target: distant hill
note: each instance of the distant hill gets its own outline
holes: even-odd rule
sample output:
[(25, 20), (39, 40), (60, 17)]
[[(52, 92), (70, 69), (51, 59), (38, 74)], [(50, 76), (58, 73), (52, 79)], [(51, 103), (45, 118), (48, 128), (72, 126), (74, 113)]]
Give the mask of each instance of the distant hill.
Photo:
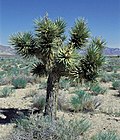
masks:
[[(120, 48), (112, 48), (106, 47), (103, 52), (104, 55), (113, 56), (120, 56)], [(79, 51), (80, 53), (84, 55), (86, 51), (84, 50), (86, 49), (83, 49)]]
[(104, 51), (104, 54), (107, 55), (119, 55), (120, 57), (120, 48), (110, 48), (106, 47)]
[[(10, 46), (6, 46), (0, 45), (0, 56), (4, 56), (2, 55), (8, 56), (6, 55), (11, 56), (9, 55), (14, 56), (15, 54), (15, 50), (11, 47)], [(106, 47), (104, 51), (104, 55), (119, 55), (120, 57), (120, 48), (110, 48)], [(85, 50), (81, 50), (80, 53), (83, 54), (85, 53)]]
[(8, 46), (6, 46), (0, 45), (0, 56), (7, 55), (11, 56), (9, 55), (15, 55), (15, 51), (12, 47)]

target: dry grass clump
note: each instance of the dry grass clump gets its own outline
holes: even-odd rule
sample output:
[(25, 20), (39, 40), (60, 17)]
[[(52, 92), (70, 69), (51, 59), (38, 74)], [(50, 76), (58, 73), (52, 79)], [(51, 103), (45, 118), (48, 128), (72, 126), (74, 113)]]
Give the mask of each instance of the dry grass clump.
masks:
[(5, 87), (1, 90), (0, 91), (0, 98), (3, 97), (1, 98), (6, 97), (7, 97), (14, 92), (14, 89), (13, 88)]
[(79, 90), (74, 92), (76, 96), (72, 97), (71, 102), (71, 103), (73, 107), (75, 112), (82, 111), (94, 111), (101, 103), (100, 99), (99, 101), (98, 98), (95, 98), (91, 95), (83, 90)]
[(31, 116), (30, 118), (26, 118), (18, 121), (17, 124), (17, 126), (11, 135), (12, 136), (8, 139), (11, 140), (79, 140), (82, 138), (82, 134), (87, 131), (90, 126), (90, 123), (86, 120), (85, 119), (79, 120), (75, 119), (69, 120), (67, 120), (63, 117), (59, 119), (52, 122), (51, 121), (48, 117), (38, 116)]
[(107, 131), (103, 132), (100, 132), (94, 136), (93, 136), (91, 140), (120, 140), (120, 136), (117, 136), (115, 132), (113, 131)]

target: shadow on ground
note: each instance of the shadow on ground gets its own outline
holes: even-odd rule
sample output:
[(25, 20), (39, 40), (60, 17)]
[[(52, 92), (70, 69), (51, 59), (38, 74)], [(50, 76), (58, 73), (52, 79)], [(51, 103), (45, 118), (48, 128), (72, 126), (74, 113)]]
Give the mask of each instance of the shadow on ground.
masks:
[(31, 116), (29, 115), (33, 112), (32, 111), (28, 109), (24, 109), (10, 108), (0, 108), (0, 114), (5, 117), (1, 117), (0, 115), (0, 124), (5, 124), (10, 123), (16, 120), (17, 119), (22, 118), (24, 116)]

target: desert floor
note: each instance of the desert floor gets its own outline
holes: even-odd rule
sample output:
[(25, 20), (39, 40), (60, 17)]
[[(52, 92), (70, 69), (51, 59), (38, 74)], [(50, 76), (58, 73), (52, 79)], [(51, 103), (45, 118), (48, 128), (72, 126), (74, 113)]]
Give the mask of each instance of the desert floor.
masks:
[[(108, 83), (101, 83), (101, 85), (107, 88), (107, 93), (103, 95), (98, 95), (98, 97), (102, 102), (100, 106), (93, 112), (84, 113), (78, 112), (80, 113), (76, 113), (65, 111), (58, 111), (57, 113), (58, 117), (62, 116), (63, 115), (67, 118), (86, 118), (91, 122), (91, 126), (89, 130), (85, 133), (85, 137), (89, 139), (92, 136), (98, 132), (102, 130), (112, 130), (116, 131), (117, 134), (120, 134), (120, 98), (118, 95), (118, 91), (111, 88), (111, 84), (110, 82)], [(29, 83), (25, 89), (19, 89), (15, 90), (15, 92), (8, 97), (4, 98), (0, 98), (0, 107), (1, 109), (5, 109), (16, 108), (20, 110), (25, 109), (31, 109), (32, 102), (32, 97), (29, 97), (29, 93), (37, 89), (38, 89), (38, 84), (33, 85)], [(5, 119), (6, 115), (5, 117), (1, 112), (0, 115), (0, 140), (5, 140), (6, 137), (11, 133), (13, 129), (15, 124), (11, 122), (11, 123), (4, 122), (1, 120)], [(41, 90), (39, 90), (39, 94), (45, 94), (45, 90), (43, 89)], [(0, 86), (0, 90), (1, 89), (6, 86)], [(66, 94), (65, 94), (66, 98), (70, 96)], [(10, 85), (6, 85), (11, 87), (13, 87)], [(62, 91), (59, 92), (62, 94)]]

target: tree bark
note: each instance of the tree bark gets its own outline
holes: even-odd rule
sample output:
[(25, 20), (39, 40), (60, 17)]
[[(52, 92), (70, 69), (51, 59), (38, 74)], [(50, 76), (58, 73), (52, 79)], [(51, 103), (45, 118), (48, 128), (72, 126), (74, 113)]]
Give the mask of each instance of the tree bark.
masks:
[(57, 98), (59, 87), (59, 83), (60, 77), (58, 73), (58, 71), (52, 71), (49, 75), (47, 83), (47, 89), (46, 102), (44, 115), (46, 116), (47, 114), (51, 119), (52, 120), (56, 119), (57, 104)]

